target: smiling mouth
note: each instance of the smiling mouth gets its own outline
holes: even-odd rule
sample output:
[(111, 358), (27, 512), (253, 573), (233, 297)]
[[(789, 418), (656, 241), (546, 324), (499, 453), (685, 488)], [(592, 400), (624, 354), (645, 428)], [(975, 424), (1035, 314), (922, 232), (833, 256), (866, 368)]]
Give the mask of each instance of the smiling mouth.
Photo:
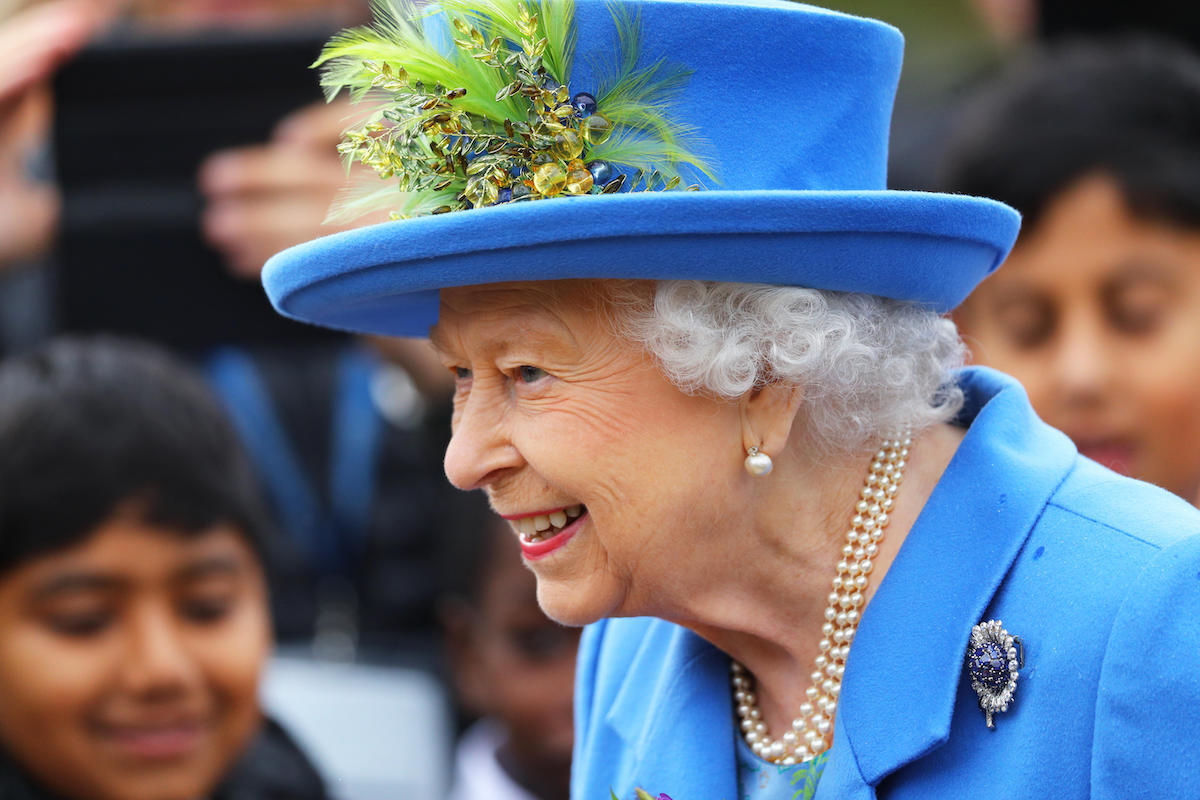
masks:
[(559, 534), (576, 519), (586, 513), (586, 507), (582, 505), (574, 505), (548, 513), (520, 517), (516, 519), (509, 519), (510, 525), (514, 528), (523, 544), (534, 544), (548, 540)]
[(1123, 475), (1129, 475), (1133, 465), (1134, 448), (1128, 442), (1119, 440), (1083, 440), (1077, 442), (1077, 448), (1081, 454)]
[(182, 723), (172, 725), (107, 727), (101, 731), (104, 738), (125, 756), (137, 760), (157, 761), (178, 759), (191, 755), (199, 745), (204, 729), (199, 723)]

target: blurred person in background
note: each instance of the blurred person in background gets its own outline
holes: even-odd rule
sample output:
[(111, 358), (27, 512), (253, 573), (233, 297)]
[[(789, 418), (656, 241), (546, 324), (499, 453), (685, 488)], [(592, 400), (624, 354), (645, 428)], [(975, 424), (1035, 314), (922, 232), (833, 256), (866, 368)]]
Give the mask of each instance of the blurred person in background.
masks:
[(1147, 0), (1135, 3), (1098, 4), (1087, 0), (928, 0), (920, 3), (889, 0), (836, 0), (826, 4), (844, 12), (881, 19), (901, 29), (905, 35), (904, 69), (897, 91), (889, 149), (889, 188), (936, 191), (938, 166), (960, 104), (1027, 48), (1080, 35), (1112, 35), (1137, 31), (1169, 36), (1194, 46), (1200, 45), (1200, 14), (1188, 13), (1175, 0)]
[(202, 381), (154, 348), (111, 340), (62, 340), (0, 365), (0, 794), (6, 800), (286, 800), (325, 800), (325, 789), (313, 767), (281, 728), (263, 719), (258, 700), (259, 679), (271, 647), (264, 558), (266, 535), (252, 474), (232, 430)]
[(0, 270), (44, 253), (49, 247), (57, 221), (58, 197), (52, 186), (29, 175), (28, 164), (36, 149), (43, 146), (49, 110), (46, 82), (56, 68), (81, 48), (107, 21), (101, 5), (85, 0), (58, 0), (17, 12), (7, 18), (0, 13)]
[[(366, 0), (53, 0), (0, 21), (0, 257), (7, 276), (0, 288), (0, 350), (27, 350), (53, 331), (108, 332), (150, 339), (193, 361), (205, 371), (233, 417), (261, 477), (267, 505), (281, 530), (273, 599), (280, 640), (330, 657), (430, 660), (436, 638), (432, 562), (439, 491), (444, 416), (426, 412), (449, 394), (450, 380), (423, 343), (359, 340), (278, 319), (263, 298), (256, 279), (262, 262), (273, 251), (331, 230), (322, 221), (346, 175), (335, 147), (347, 111), (343, 105), (323, 105), (315, 78), (306, 68), (327, 33), (365, 13)], [(254, 53), (256, 43), (302, 50), (277, 70), (287, 79), (235, 95), (219, 75), (262, 73), (268, 66), (229, 59), (183, 64), (178, 53), (214, 45)], [(265, 115), (264, 106), (283, 114), (266, 120), (259, 141), (248, 141), (223, 120)], [(114, 63), (131, 65), (126, 80), (97, 77)], [(90, 42), (89, 65), (69, 61)], [(47, 148), (52, 124), (57, 147)], [(182, 83), (172, 85), (182, 63)], [(179, 103), (189, 112), (176, 120)]]
[(507, 522), (487, 509), (483, 499), (473, 494), (460, 496), (465, 519), (448, 534), (445, 592), (440, 609), (458, 702), (465, 714), (478, 718), (464, 734), (458, 746), (450, 800), (568, 800), (573, 739), (572, 718), (573, 684), (580, 629), (565, 627), (549, 619), (538, 605), (535, 576), (522, 562), (520, 550)]
[(1027, 389), (1036, 410), (1046, 421), (1068, 433), (1083, 453), (1120, 472), (1158, 484), (1195, 503), (1200, 501), (1200, 58), (1186, 48), (1155, 38), (1066, 42), (1044, 50), (1017, 66), (968, 108), (945, 163), (944, 189), (1000, 199), (1023, 212), (1025, 226), (1004, 268), (986, 280), (955, 314), (976, 361), (1015, 375)]

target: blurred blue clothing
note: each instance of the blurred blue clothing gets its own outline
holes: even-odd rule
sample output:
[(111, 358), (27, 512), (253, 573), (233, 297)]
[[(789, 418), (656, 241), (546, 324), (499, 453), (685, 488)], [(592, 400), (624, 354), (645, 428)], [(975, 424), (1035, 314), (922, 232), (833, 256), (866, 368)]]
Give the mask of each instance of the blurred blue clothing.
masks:
[[(1200, 623), (1200, 512), (1163, 490), (1116, 475), (1079, 455), (1067, 437), (1037, 419), (1021, 386), (1001, 373), (974, 367), (959, 375), (968, 400), (959, 420), (970, 429), (864, 613), (847, 665), (830, 756), (816, 800), (916, 799), (983, 797), (1118, 800), (1195, 796), (1195, 776), (1200, 770)], [(585, 631), (577, 671), (576, 740), (572, 796), (576, 800), (609, 800), (610, 787), (623, 800), (638, 787), (681, 800), (732, 800), (736, 796), (735, 721), (730, 695), (728, 657), (684, 628), (656, 619), (603, 620)], [(1025, 657), (1013, 703), (989, 731), (962, 664), (972, 625), (995, 618), (1024, 641)]]

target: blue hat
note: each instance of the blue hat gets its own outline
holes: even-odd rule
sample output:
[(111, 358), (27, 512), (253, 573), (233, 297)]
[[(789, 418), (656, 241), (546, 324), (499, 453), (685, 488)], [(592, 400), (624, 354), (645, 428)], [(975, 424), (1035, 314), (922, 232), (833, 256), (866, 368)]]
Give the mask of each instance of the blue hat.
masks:
[[(506, 203), (383, 223), (314, 240), (279, 253), (267, 262), (262, 278), (272, 303), (284, 315), (323, 326), (379, 334), (423, 336), (437, 318), (439, 288), (510, 281), (578, 278), (691, 279), (775, 284), (874, 294), (950, 310), (1004, 260), (1016, 237), (1020, 217), (1003, 203), (968, 196), (886, 190), (888, 124), (904, 46), (901, 34), (889, 25), (790, 2), (701, 2), (681, 0), (623, 0), (621, 7), (640, 17), (642, 49), (639, 65), (678, 60), (691, 74), (671, 102), (670, 112), (695, 134), (712, 176), (692, 171), (701, 191), (637, 191)], [(594, 91), (620, 47), (613, 9), (605, 0), (575, 0), (577, 43), (569, 80), (571, 93)]]

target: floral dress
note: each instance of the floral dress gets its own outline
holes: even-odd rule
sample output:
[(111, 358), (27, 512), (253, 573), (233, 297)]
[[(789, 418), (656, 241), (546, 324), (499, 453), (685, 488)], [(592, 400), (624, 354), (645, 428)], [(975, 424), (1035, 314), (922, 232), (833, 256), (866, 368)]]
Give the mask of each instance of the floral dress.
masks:
[(794, 765), (778, 765), (762, 759), (753, 753), (740, 735), (735, 736), (737, 743), (738, 800), (810, 800), (814, 794), (828, 758), (828, 750), (808, 761)]

